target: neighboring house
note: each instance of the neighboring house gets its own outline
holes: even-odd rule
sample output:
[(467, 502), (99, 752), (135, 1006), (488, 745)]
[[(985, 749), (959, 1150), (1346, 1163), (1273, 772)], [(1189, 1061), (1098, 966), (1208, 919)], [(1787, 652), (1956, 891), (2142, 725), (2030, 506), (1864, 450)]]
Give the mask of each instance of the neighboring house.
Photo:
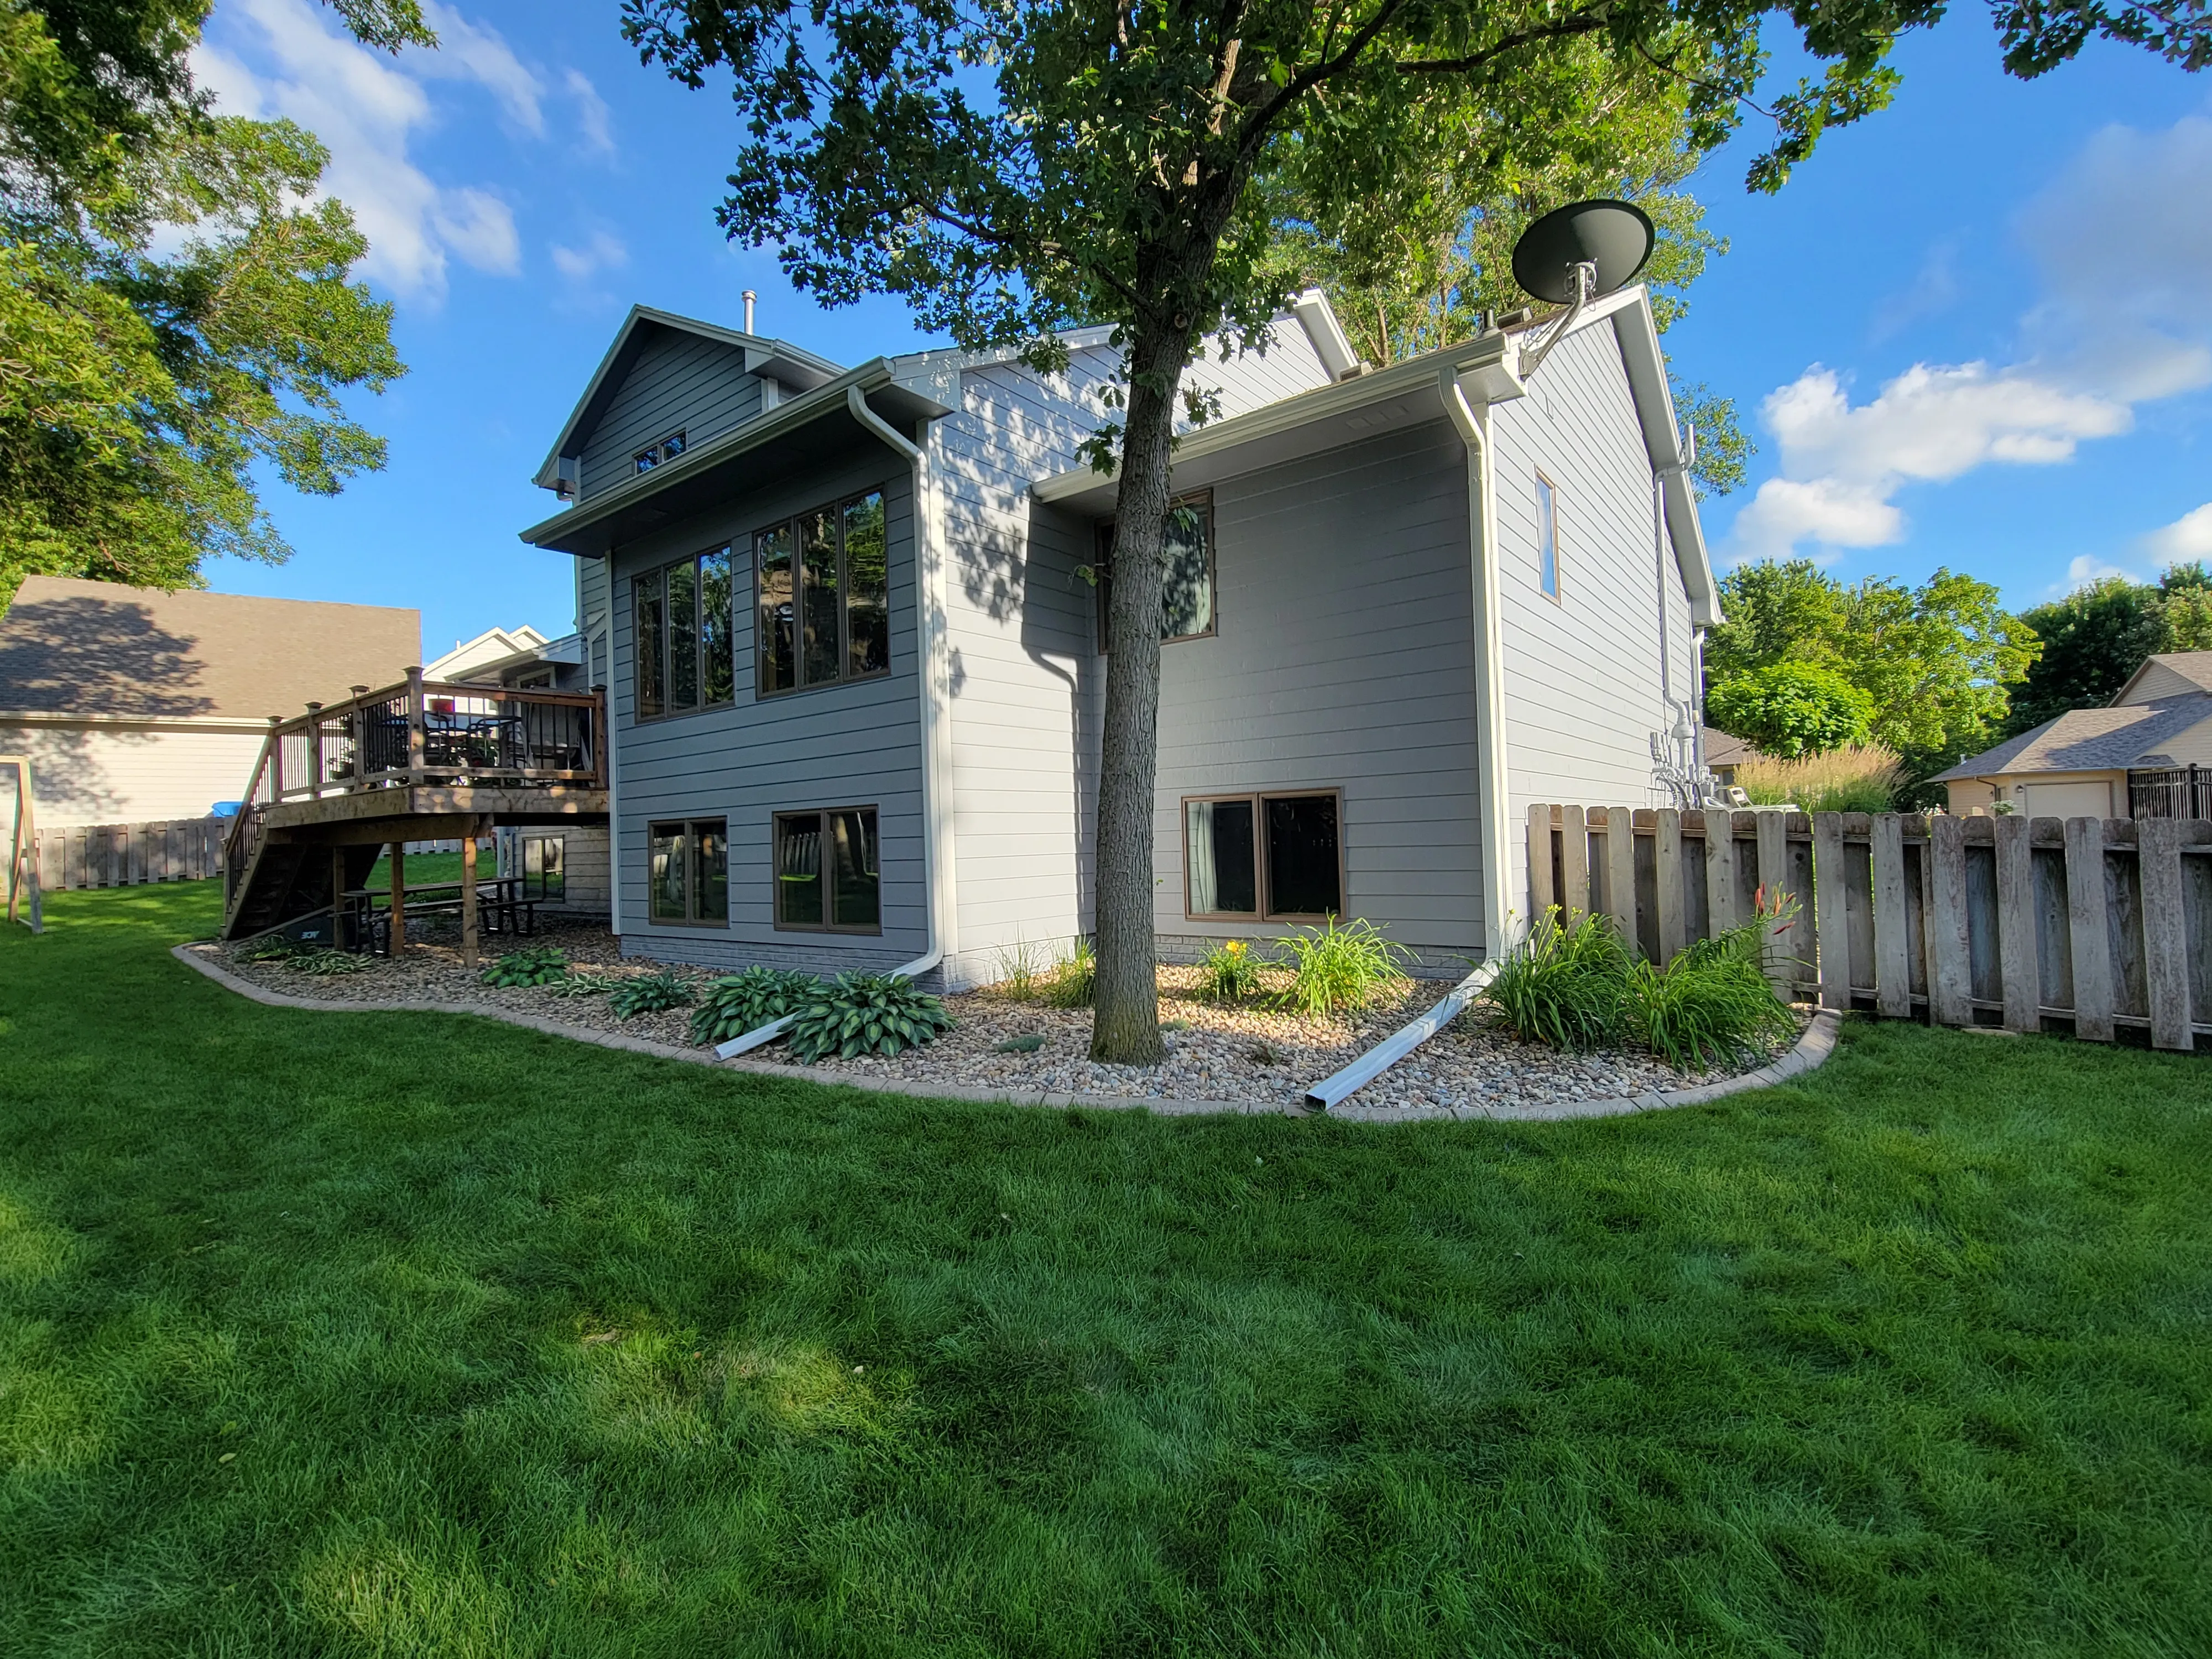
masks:
[(1735, 785), (1737, 768), (1765, 757), (1747, 741), (1708, 726), (1701, 727), (1699, 741), (1703, 763), (1723, 788)]
[(1931, 780), (1948, 785), (1950, 810), (1955, 813), (1985, 812), (2002, 802), (2030, 816), (2120, 817), (2176, 815), (2177, 793), (2189, 793), (2190, 769), (2212, 766), (2212, 651), (2149, 656), (2106, 708), (2073, 710), (1951, 769)]
[[(522, 878), (525, 895), (551, 908), (605, 917), (611, 907), (609, 839), (605, 823), (510, 826), (495, 832), (499, 873)], [(585, 665), (583, 635), (576, 632), (551, 641), (527, 625), (513, 629), (494, 629), (463, 642), (424, 668), (424, 678), (429, 682), (577, 692), (592, 690)]]
[(274, 715), (296, 713), (309, 701), (343, 698), (349, 684), (393, 684), (421, 658), (417, 611), (126, 586), (112, 583), (28, 576), (0, 623), (0, 751), (31, 757), (41, 827), (198, 817), (244, 792)]
[[(628, 318), (537, 479), (573, 503), (524, 539), (578, 556), (585, 655), (610, 688), (617, 927), (630, 953), (710, 964), (874, 969), (939, 959), (951, 986), (994, 979), (1009, 954), (1089, 932), (1103, 687), (1103, 554), (1115, 489), (1082, 459), (1119, 361), (1103, 329), (1070, 334), (1067, 372), (1041, 376), (1006, 354), (930, 351), (840, 369), (774, 341), (639, 308)], [(1503, 947), (1528, 910), (1523, 825), (1532, 802), (1656, 803), (1653, 753), (1698, 684), (1698, 639), (1719, 613), (1648, 299), (1639, 288), (1594, 302), (1532, 378), (1519, 370), (1531, 331), (1493, 330), (1429, 356), (1364, 373), (1319, 293), (1275, 321), (1262, 352), (1202, 362), (1191, 378), (1219, 395), (1220, 417), (1183, 434), (1176, 460), (1158, 750), (1156, 921), (1164, 956), (1190, 956), (1219, 938), (1271, 937), (1330, 913), (1375, 921), (1441, 975)]]

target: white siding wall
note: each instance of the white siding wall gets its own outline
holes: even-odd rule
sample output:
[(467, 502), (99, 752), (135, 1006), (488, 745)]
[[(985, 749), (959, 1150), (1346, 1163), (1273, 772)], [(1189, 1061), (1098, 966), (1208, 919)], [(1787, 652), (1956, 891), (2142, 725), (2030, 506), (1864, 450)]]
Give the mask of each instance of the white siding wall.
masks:
[[(1661, 605), (1652, 502), (1652, 473), (1612, 324), (1603, 323), (1577, 332), (1547, 358), (1526, 397), (1496, 406), (1493, 420), (1511, 821), (1516, 825), (1509, 911), (1527, 921), (1526, 847), (1517, 830), (1532, 802), (1637, 805), (1657, 803), (1649, 736), (1673, 722), (1661, 695)], [(1666, 560), (1667, 629), (1674, 698), (1692, 696), (1688, 599), (1670, 551)], [(1556, 489), (1560, 596), (1555, 602), (1540, 591), (1534, 478), (1540, 469)]]
[(265, 732), (210, 731), (102, 724), (67, 726), (0, 723), (0, 753), (26, 755), (32, 762), (38, 821), (42, 829), (76, 823), (135, 823), (204, 817), (215, 802), (241, 798), (265, 738)]

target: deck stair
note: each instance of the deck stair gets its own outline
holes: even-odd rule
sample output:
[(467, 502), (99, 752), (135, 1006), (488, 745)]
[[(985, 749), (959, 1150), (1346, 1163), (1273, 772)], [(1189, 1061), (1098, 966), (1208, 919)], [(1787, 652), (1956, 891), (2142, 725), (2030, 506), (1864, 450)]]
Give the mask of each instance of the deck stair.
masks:
[(605, 695), (425, 682), (416, 667), (404, 683), (378, 690), (358, 686), (346, 701), (275, 720), (224, 848), (225, 912), (222, 937), (234, 939), (285, 926), (331, 907), (333, 879), (358, 887), (386, 845), (477, 836), (497, 825), (605, 822)]

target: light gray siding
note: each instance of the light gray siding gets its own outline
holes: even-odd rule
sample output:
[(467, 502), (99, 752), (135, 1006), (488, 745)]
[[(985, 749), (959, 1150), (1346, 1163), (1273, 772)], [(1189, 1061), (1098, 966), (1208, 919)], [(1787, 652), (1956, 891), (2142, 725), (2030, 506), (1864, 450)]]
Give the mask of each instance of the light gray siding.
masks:
[[(1547, 359), (1526, 397), (1496, 406), (1494, 424), (1510, 819), (1520, 826), (1532, 802), (1639, 805), (1657, 803), (1650, 735), (1669, 729), (1674, 717), (1662, 695), (1661, 556), (1656, 543), (1652, 471), (1613, 324), (1607, 321), (1577, 331)], [(1670, 549), (1664, 557), (1665, 623), (1673, 697), (1693, 696), (1688, 597)], [(1543, 595), (1539, 580), (1535, 480), (1540, 470), (1556, 489), (1560, 595)], [(1510, 911), (1527, 910), (1525, 843), (1515, 836)]]
[(586, 498), (635, 476), (634, 458), (641, 450), (680, 428), (693, 446), (728, 430), (761, 411), (762, 381), (746, 371), (741, 349), (689, 333), (657, 327), (651, 329), (605, 410), (592, 430), (581, 457), (580, 494)]
[(1170, 953), (1210, 938), (1279, 935), (1284, 925), (1195, 921), (1186, 919), (1181, 800), (1191, 794), (1309, 788), (1340, 790), (1346, 915), (1374, 921), (1436, 971), (1462, 971), (1460, 957), (1479, 955), (1482, 933), (1472, 600), (1464, 449), (1450, 427), (1438, 421), (1243, 477), (1216, 488), (1217, 636), (1168, 645), (1163, 653), (1156, 854), (1156, 927)]
[[(729, 968), (760, 962), (822, 971), (886, 969), (912, 959), (926, 949), (912, 470), (884, 445), (859, 442), (842, 464), (795, 477), (770, 478), (714, 512), (622, 550), (615, 563), (613, 703), (617, 711), (616, 809), (622, 930), (627, 953)], [(757, 698), (751, 532), (801, 511), (874, 488), (884, 491), (890, 564), (891, 673), (881, 678)], [(735, 707), (640, 723), (635, 720), (630, 576), (661, 562), (727, 542), (736, 556)], [(778, 931), (773, 925), (772, 815), (777, 811), (872, 805), (878, 811), (884, 925), (880, 937)], [(726, 817), (729, 839), (730, 921), (726, 928), (653, 923), (647, 909), (646, 832), (653, 820)]]

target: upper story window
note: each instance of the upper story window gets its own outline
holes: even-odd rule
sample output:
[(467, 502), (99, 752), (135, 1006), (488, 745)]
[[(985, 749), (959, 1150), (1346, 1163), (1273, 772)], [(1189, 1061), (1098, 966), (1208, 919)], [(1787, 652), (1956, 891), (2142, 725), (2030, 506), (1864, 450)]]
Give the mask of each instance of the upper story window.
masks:
[[(1165, 643), (1212, 636), (1216, 632), (1214, 544), (1210, 494), (1200, 494), (1172, 502), (1164, 521), (1161, 640)], [(1110, 520), (1099, 526), (1097, 591), (1098, 603), (1097, 628), (1100, 650), (1106, 649), (1112, 580), (1111, 559), (1114, 524)]]
[(889, 672), (888, 556), (884, 501), (880, 490), (808, 512), (757, 533), (758, 690), (764, 696), (881, 675)]
[(648, 720), (733, 702), (732, 644), (734, 589), (731, 550), (726, 546), (638, 574), (633, 579), (637, 719)]
[(685, 432), (680, 429), (636, 453), (633, 458), (635, 472), (638, 474), (647, 472), (665, 460), (672, 460), (684, 453), (686, 446)]
[(1556, 600), (1560, 595), (1557, 528), (1556, 488), (1540, 472), (1535, 477), (1539, 574), (1540, 591)]

